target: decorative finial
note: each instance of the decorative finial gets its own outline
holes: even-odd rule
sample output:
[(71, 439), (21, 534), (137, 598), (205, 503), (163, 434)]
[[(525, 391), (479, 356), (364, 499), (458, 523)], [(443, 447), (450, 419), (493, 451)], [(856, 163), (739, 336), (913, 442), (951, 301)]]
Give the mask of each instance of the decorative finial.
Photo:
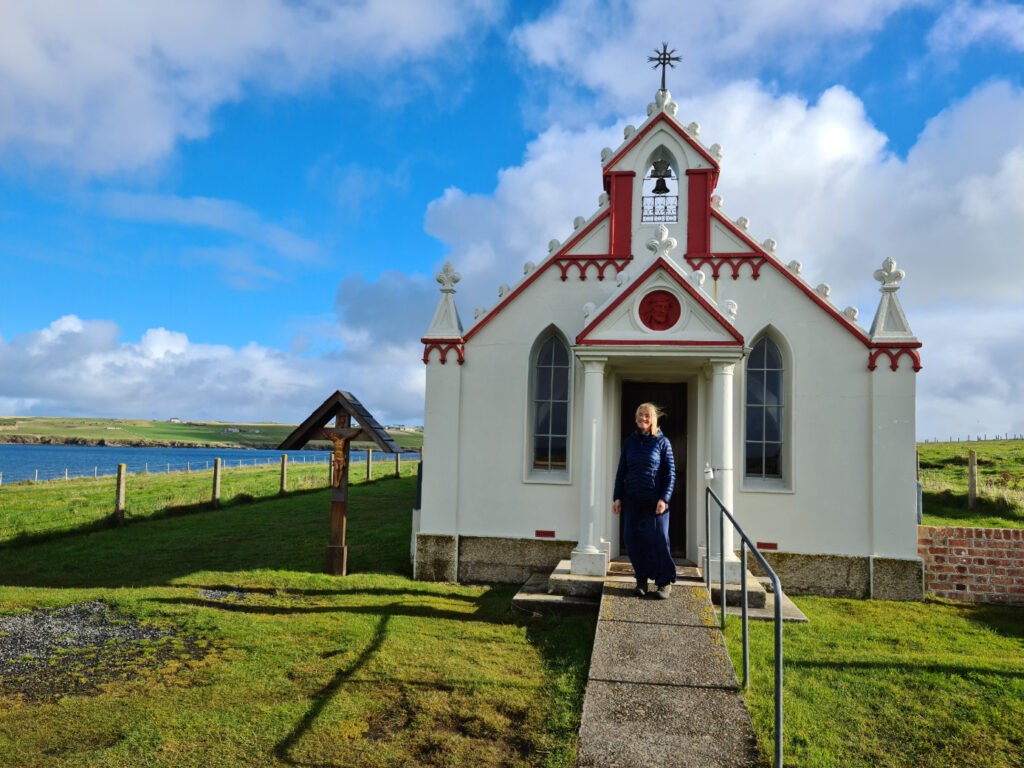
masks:
[(666, 67), (675, 68), (675, 62), (681, 62), (681, 56), (675, 56), (676, 49), (668, 50), (667, 43), (663, 42), (662, 51), (655, 50), (656, 56), (648, 56), (648, 62), (654, 62), (652, 69), (662, 68), (661, 79), (661, 90), (666, 90)]
[(455, 271), (451, 262), (446, 262), (443, 267), (442, 271), (436, 277), (437, 282), (441, 284), (441, 293), (455, 293), (454, 285), (461, 280), (461, 276)]

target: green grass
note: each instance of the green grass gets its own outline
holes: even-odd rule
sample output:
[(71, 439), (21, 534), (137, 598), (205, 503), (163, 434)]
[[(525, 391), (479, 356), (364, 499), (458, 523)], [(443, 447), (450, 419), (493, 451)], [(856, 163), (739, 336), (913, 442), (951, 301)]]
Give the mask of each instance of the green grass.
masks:
[[(295, 425), (272, 423), (193, 422), (174, 423), (160, 420), (33, 417), (0, 417), (0, 442), (14, 442), (18, 437), (47, 442), (67, 442), (139, 445), (172, 445), (240, 447), (274, 449), (295, 429)], [(389, 434), (402, 449), (419, 450), (422, 446), (422, 431), (397, 431)], [(318, 445), (330, 446), (327, 442)]]
[[(180, 628), (213, 650), (202, 658), (184, 653), (162, 665), (141, 667), (137, 677), (105, 682), (99, 696), (70, 695), (51, 702), (0, 696), (0, 766), (419, 766), (571, 766), (594, 625), (592, 616), (523, 620), (510, 615), (511, 589), (424, 583), (411, 580), (408, 554), (414, 477), (353, 485), (349, 505), (350, 577), (320, 574), (328, 532), (329, 491), (309, 492), (5, 549), (0, 559), (0, 610), (6, 613), (101, 598), (129, 615)], [(232, 591), (229, 599), (211, 599), (209, 589)]]
[[(107, 476), (97, 479), (85, 478), (49, 481), (44, 483), (19, 483), (0, 486), (0, 546), (11, 541), (20, 543), (53, 535), (81, 532), (109, 525), (115, 502), (116, 477)], [(131, 523), (150, 518), (198, 511), (211, 507), (213, 469), (186, 473), (129, 475), (126, 479), (126, 523)], [(280, 488), (280, 464), (252, 467), (229, 467), (221, 470), (221, 507), (251, 503), (255, 500), (277, 495)], [(325, 487), (329, 478), (329, 465), (323, 462), (304, 464), (300, 462), (288, 465), (287, 487), (289, 492), (304, 492)], [(394, 475), (393, 460), (372, 463), (373, 479)], [(350, 479), (356, 483), (366, 478), (365, 461), (350, 466)], [(417, 462), (406, 460), (401, 463), (402, 475), (415, 475)]]
[[(1012, 528), (1024, 528), (1024, 440), (1009, 440), (962, 443), (924, 443), (918, 445), (923, 495), (923, 521), (925, 525)], [(968, 453), (971, 449), (977, 451), (978, 477), (978, 496), (975, 509), (968, 509)]]
[[(805, 768), (1018, 768), (1024, 765), (1024, 613), (1020, 609), (941, 602), (899, 603), (802, 597), (795, 600), (811, 621), (807, 624), (786, 624), (784, 631), (784, 765)], [(773, 631), (771, 622), (751, 622), (751, 689), (745, 694), (763, 755), (769, 760), (773, 749)], [(740, 622), (730, 617), (727, 628), (729, 649), (737, 669), (741, 659)]]

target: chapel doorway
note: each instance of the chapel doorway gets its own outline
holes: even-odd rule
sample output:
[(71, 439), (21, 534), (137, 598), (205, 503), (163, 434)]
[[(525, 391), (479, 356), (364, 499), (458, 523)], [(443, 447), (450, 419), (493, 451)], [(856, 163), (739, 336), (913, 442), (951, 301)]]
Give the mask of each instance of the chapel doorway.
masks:
[[(670, 515), (669, 528), (670, 547), (674, 558), (686, 558), (686, 445), (687, 385), (683, 383), (664, 383), (633, 381), (623, 381), (621, 407), (621, 440), (636, 430), (635, 421), (636, 406), (644, 402), (650, 402), (659, 406), (664, 413), (659, 422), (659, 426), (671, 444), (675, 458), (676, 478), (675, 489), (670, 500), (669, 511)], [(619, 526), (619, 539), (622, 543), (622, 521), (620, 515)], [(620, 554), (627, 554), (624, 542), (620, 547)]]

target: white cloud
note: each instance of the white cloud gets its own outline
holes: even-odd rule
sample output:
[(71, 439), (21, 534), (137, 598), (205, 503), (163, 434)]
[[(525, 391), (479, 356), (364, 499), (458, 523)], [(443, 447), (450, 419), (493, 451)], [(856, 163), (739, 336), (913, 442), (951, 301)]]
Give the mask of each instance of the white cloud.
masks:
[(166, 418), (171, 414), (198, 419), (300, 422), (333, 391), (339, 388), (343, 374), (345, 388), (355, 393), (380, 421), (417, 423), (422, 403), (422, 371), (409, 363), (419, 357), (418, 343), (391, 343), (373, 348), (373, 355), (361, 350), (344, 350), (315, 358), (301, 357), (253, 343), (237, 349), (226, 346), (192, 343), (185, 334), (163, 328), (148, 329), (138, 341), (122, 341), (118, 327), (108, 321), (84, 320), (72, 315), (60, 318), (45, 328), (8, 341), (0, 339), (0, 410), (27, 415), (88, 415), (118, 417)]
[(1024, 9), (1019, 4), (989, 1), (978, 4), (959, 1), (945, 11), (930, 31), (928, 41), (933, 50), (941, 53), (956, 52), (973, 45), (988, 43), (1002, 44), (1014, 51), (1024, 52)]
[(768, 66), (792, 73), (806, 66), (838, 68), (858, 59), (867, 49), (867, 35), (881, 28), (889, 17), (903, 8), (926, 4), (929, 0), (863, 0), (859, 2), (821, 2), (817, 0), (787, 0), (767, 3), (760, 0), (738, 0), (726, 3), (688, 3), (683, 13), (675, 0), (637, 0), (627, 3), (615, 0), (564, 0), (551, 11), (517, 29), (513, 39), (531, 63), (555, 73), (558, 80), (586, 86), (613, 115), (636, 108), (637, 83), (649, 83), (652, 93), (659, 77), (636, 52), (652, 50), (664, 40), (684, 58), (668, 75), (667, 86), (675, 93), (703, 93)]
[(290, 2), (286, 0), (250, 0), (242, 7), (232, 2), (137, 0), (64, 3), (17, 1), (5, 4), (0, 39), (0, 150), (46, 165), (68, 168), (82, 174), (106, 174), (151, 166), (164, 160), (180, 140), (201, 138), (209, 133), (212, 114), (219, 106), (239, 99), (255, 85), (284, 92), (322, 82), (338, 71), (358, 72), (362, 78), (378, 79), (383, 71), (400, 71), (412, 59), (451, 56), (452, 43), (496, 19), (499, 5), (491, 0), (447, 0), (425, 3), (397, 0), (374, 2)]

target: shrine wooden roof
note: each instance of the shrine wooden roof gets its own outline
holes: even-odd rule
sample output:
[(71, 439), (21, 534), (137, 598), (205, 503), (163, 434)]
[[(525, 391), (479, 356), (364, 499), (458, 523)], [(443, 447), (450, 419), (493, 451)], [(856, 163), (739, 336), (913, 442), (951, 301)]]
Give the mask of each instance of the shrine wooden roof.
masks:
[(355, 396), (350, 393), (338, 390), (331, 395), (300, 425), (279, 444), (278, 450), (292, 450), (301, 448), (311, 441), (329, 439), (329, 423), (340, 415), (347, 415), (360, 427), (359, 431), (351, 436), (352, 441), (372, 442), (383, 451), (394, 453), (400, 452), (400, 448)]

